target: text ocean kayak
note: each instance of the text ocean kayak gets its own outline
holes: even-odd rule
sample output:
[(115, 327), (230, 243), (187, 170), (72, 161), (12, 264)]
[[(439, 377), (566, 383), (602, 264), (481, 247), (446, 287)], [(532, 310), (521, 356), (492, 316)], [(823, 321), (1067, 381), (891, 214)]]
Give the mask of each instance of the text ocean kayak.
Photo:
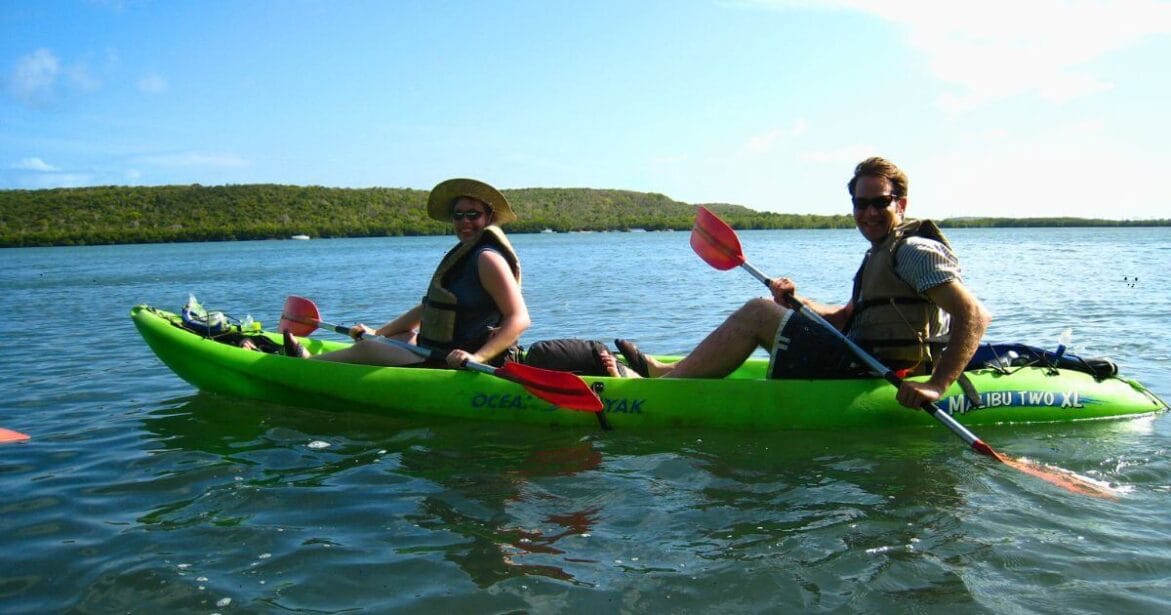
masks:
[[(152, 351), (180, 377), (203, 391), (278, 403), (322, 409), (428, 415), (473, 419), (598, 427), (593, 413), (560, 409), (527, 393), (522, 386), (490, 375), (462, 370), (378, 367), (306, 360), (244, 349), (210, 339), (183, 327), (180, 315), (143, 305), (132, 308), (130, 316)], [(626, 379), (586, 377), (604, 401), (607, 420), (614, 428), (703, 427), (750, 430), (871, 428), (936, 424), (926, 413), (905, 408), (895, 402), (893, 387), (880, 379), (820, 380), (763, 380), (767, 360), (754, 358), (726, 379)], [(1113, 376), (1100, 379), (1081, 371), (1043, 367), (1018, 367), (1007, 370), (984, 369), (966, 372), (980, 400), (978, 405), (956, 385), (938, 404), (965, 425), (1067, 421), (1143, 415), (1166, 410), (1168, 405), (1136, 381)], [(314, 354), (343, 347), (348, 343), (306, 337), (302, 343)], [(275, 342), (280, 341), (278, 334), (259, 332)]]

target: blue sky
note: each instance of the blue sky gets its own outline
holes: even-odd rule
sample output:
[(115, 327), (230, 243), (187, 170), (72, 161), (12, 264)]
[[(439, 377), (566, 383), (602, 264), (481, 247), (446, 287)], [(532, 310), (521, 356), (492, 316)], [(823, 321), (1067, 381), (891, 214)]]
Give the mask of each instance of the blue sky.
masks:
[(910, 214), (923, 217), (1064, 215), (1106, 218), (1167, 218), (1165, 171), (1171, 167), (1171, 78), (1171, 3), (1166, 0), (919, 2), (845, 0), (643, 1), (285, 1), (281, 2), (29, 1), (0, 2), (0, 188), (36, 189), (60, 186), (265, 183), (426, 189), (449, 176), (472, 176), (501, 187), (589, 187), (658, 192), (687, 203), (732, 202), (760, 210), (824, 214), (849, 212), (845, 184), (857, 160), (876, 154), (889, 157), (911, 174)]

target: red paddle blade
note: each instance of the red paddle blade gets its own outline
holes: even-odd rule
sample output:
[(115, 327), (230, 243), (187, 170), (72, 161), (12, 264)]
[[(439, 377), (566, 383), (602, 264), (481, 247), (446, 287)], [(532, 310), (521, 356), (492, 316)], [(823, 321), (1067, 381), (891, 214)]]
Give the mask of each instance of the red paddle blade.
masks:
[(3, 428), (0, 428), (0, 443), (26, 441), (30, 439), (29, 435), (23, 433)]
[(982, 441), (977, 439), (971, 446), (975, 450), (1019, 471), (1041, 479), (1074, 493), (1111, 499), (1117, 499), (1124, 491), (1111, 487), (1108, 483), (1090, 478), (1059, 467), (1032, 461), (1024, 458), (1018, 459), (1001, 454), (996, 451)]
[(1005, 456), (999, 456), (1001, 461), (1013, 468), (1046, 481), (1074, 493), (1109, 499), (1117, 499), (1126, 491), (1111, 486), (1106, 482), (1093, 479), (1062, 468), (1025, 459), (1016, 459)]
[(278, 327), (278, 331), (282, 332), (286, 330), (299, 337), (309, 336), (317, 327), (316, 322), (320, 320), (320, 314), (317, 307), (311, 300), (297, 296), (289, 296), (286, 300), (282, 311), (282, 315)]
[(520, 384), (535, 396), (565, 409), (595, 412), (601, 412), (604, 405), (594, 391), (577, 375), (571, 373), (543, 369), (514, 362), (506, 362), (503, 366), (493, 371), (494, 375)]
[(720, 270), (728, 270), (739, 266), (745, 262), (739, 239), (734, 230), (714, 214), (705, 208), (699, 206), (690, 241), (691, 247), (703, 260), (713, 267)]

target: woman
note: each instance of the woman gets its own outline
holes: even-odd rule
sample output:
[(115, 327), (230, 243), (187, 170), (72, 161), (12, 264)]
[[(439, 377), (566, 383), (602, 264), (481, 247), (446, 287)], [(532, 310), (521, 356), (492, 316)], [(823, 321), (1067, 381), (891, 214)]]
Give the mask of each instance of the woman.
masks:
[(425, 360), (409, 351), (369, 338), (383, 336), (447, 352), (445, 364), (456, 369), (469, 361), (500, 365), (515, 347), (520, 335), (530, 326), (530, 318), (520, 290), (521, 272), (517, 256), (499, 225), (518, 219), (504, 196), (490, 185), (471, 179), (450, 179), (435, 186), (428, 199), (428, 215), (434, 219), (451, 222), (460, 243), (445, 255), (433, 276), (423, 301), (375, 330), (361, 323), (350, 328), (350, 335), (357, 341), (349, 348), (312, 357), (286, 332), (286, 354), (320, 360), (388, 366), (421, 364)]

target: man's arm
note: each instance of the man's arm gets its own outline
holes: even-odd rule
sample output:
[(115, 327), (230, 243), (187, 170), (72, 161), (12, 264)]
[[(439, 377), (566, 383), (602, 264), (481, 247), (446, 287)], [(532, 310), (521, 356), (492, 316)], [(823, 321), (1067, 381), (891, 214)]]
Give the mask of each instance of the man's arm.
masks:
[(975, 352), (991, 320), (991, 315), (981, 303), (960, 281), (956, 280), (926, 290), (926, 296), (940, 308), (949, 314), (951, 319), (950, 340), (933, 369), (933, 373), (927, 383), (904, 382), (899, 390), (897, 398), (902, 405), (912, 408), (918, 408), (924, 403), (937, 401), (946, 389), (959, 377)]

